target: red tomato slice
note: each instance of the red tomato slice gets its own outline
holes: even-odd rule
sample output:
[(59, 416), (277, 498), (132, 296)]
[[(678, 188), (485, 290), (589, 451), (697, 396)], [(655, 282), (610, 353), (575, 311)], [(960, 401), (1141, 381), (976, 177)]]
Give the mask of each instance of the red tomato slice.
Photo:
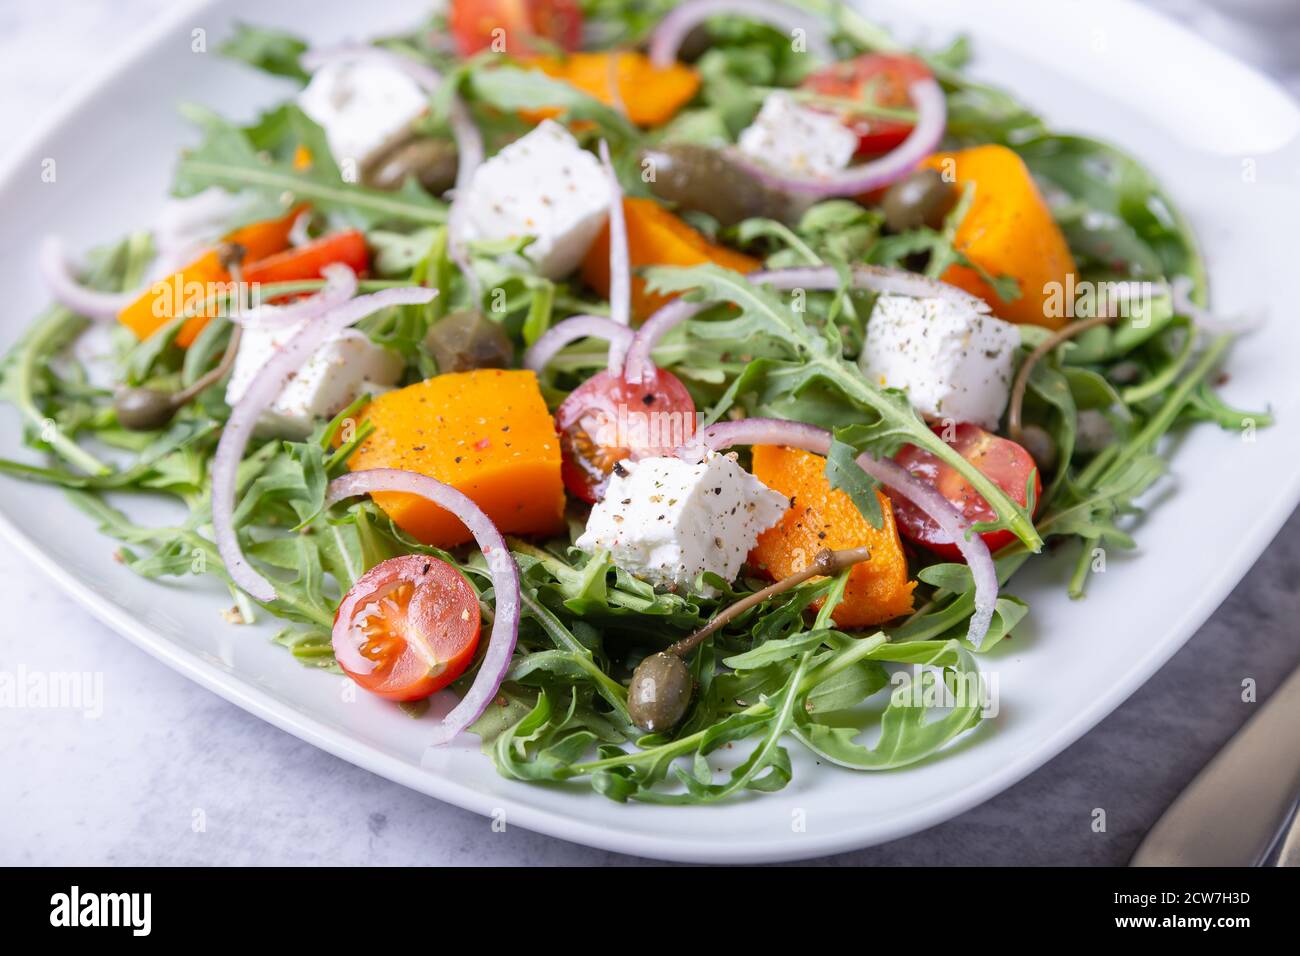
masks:
[(460, 55), (468, 56), (486, 49), (518, 56), (550, 53), (555, 45), (567, 51), (577, 50), (581, 44), (583, 20), (580, 4), (575, 0), (452, 0), (448, 21)]
[(360, 276), (368, 270), (369, 254), (365, 237), (360, 231), (351, 230), (322, 237), (306, 244), (250, 263), (243, 270), (244, 280), (248, 283), (267, 284), (321, 278), (324, 268), (333, 264), (345, 264)]
[(479, 640), (481, 617), (476, 592), (457, 570), (442, 560), (417, 554), (397, 557), (380, 563), (362, 576), (345, 596), (336, 614), (332, 640), (339, 665), (361, 687), (388, 700), (407, 701), (422, 699), (449, 685), (463, 673), (473, 658)]
[[(871, 101), (878, 106), (892, 108), (907, 108), (911, 106), (909, 87), (918, 80), (932, 78), (933, 74), (923, 61), (910, 56), (895, 54), (864, 54), (852, 59), (836, 63), (807, 77), (801, 87), (823, 95), (851, 99), (860, 99), (871, 89)], [(842, 121), (859, 136), (858, 155), (874, 155), (888, 152), (900, 145), (912, 131), (913, 124), (898, 121), (845, 114)]]
[(695, 433), (695, 405), (689, 393), (676, 375), (658, 368), (654, 376), (635, 386), (604, 370), (574, 389), (557, 410), (555, 419), (563, 456), (561, 477), (571, 494), (592, 504), (599, 500), (617, 463), (623, 459), (669, 455)]
[[(974, 424), (960, 424), (948, 435), (940, 433), (944, 440), (1021, 506), (1027, 505), (1026, 493), (1031, 473), (1033, 476), (1035, 502), (1041, 497), (1042, 487), (1035, 462), (1024, 448), (1011, 440), (999, 437)], [(971, 522), (993, 521), (997, 516), (985, 499), (954, 469), (932, 454), (912, 445), (905, 445), (894, 458), (917, 477), (933, 485)], [(905, 500), (895, 499), (893, 503), (896, 520), (902, 535), (947, 560), (960, 561), (962, 557), (956, 544), (940, 540), (943, 536), (938, 527), (924, 512)], [(981, 534), (991, 553), (1015, 540), (1013, 532), (1001, 530)]]

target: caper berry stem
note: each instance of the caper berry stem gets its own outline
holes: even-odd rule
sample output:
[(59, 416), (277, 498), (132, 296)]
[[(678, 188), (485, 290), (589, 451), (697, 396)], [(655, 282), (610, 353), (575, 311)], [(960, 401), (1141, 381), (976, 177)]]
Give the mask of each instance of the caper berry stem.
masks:
[(1022, 421), (1022, 406), (1029, 379), (1035, 365), (1059, 345), (1093, 328), (1112, 323), (1119, 316), (1107, 314), (1076, 321), (1062, 328), (1035, 347), (1020, 366), (1013, 384), (1008, 409), (1008, 434), (1015, 442), (1020, 442), (1023, 436)]
[(731, 604), (716, 615), (702, 628), (667, 648), (664, 653), (683, 657), (727, 623), (750, 608), (795, 587), (816, 576), (832, 576), (853, 565), (870, 559), (871, 553), (868, 547), (838, 550), (821, 549), (807, 567), (780, 580)]
[[(207, 388), (221, 379), (233, 366), (242, 336), (242, 326), (235, 320), (226, 349), (217, 365), (185, 388), (171, 395), (174, 405), (178, 408), (189, 402)], [(241, 315), (247, 305), (242, 267), (247, 250), (239, 243), (223, 243), (218, 246), (218, 256), (231, 277), (235, 290), (235, 315)]]
[(178, 407), (186, 404), (207, 388), (221, 379), (233, 366), (242, 336), (242, 327), (235, 322), (226, 349), (217, 365), (188, 386), (172, 395), (172, 401)]

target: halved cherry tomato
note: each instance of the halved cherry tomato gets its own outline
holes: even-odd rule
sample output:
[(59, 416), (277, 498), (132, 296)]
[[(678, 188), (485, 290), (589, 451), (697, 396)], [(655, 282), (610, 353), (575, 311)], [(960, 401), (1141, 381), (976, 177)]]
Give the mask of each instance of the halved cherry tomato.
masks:
[[(933, 78), (933, 74), (925, 63), (913, 57), (899, 54), (864, 54), (852, 59), (836, 63), (807, 77), (800, 86), (824, 96), (860, 100), (870, 88), (871, 102), (880, 107), (907, 109), (912, 106), (908, 88), (918, 80)], [(902, 143), (912, 131), (913, 124), (901, 121), (860, 116), (844, 113), (843, 122), (859, 136), (858, 156), (887, 153)]]
[(249, 283), (267, 284), (320, 278), (325, 267), (334, 264), (345, 264), (358, 274), (366, 273), (369, 265), (369, 253), (364, 234), (354, 229), (322, 237), (298, 247), (275, 254), (248, 264), (243, 271), (244, 280)]
[(332, 642), (337, 660), (345, 672), (364, 689), (389, 700), (408, 701), (422, 699), (449, 685), (463, 673), (473, 658), (480, 636), (480, 610), (475, 590), (454, 567), (436, 558), (415, 554), (393, 558), (380, 563), (358, 579), (342, 601), (335, 617)]
[(580, 4), (575, 0), (453, 0), (449, 14), (449, 25), (460, 54), (465, 57), (488, 49), (517, 56), (551, 53), (556, 46), (564, 50), (577, 50), (581, 43), (583, 20)]
[[(1027, 490), (1031, 473), (1033, 477), (1035, 502), (1041, 497), (1042, 485), (1034, 460), (1025, 449), (1013, 441), (997, 436), (974, 424), (958, 424), (948, 436), (937, 429), (944, 440), (1021, 506), (1027, 505)], [(905, 445), (894, 458), (917, 477), (931, 484), (971, 522), (993, 521), (997, 516), (985, 499), (953, 468), (932, 454), (912, 445)], [(894, 501), (895, 518), (902, 534), (910, 540), (949, 560), (962, 561), (958, 547), (953, 543), (941, 540), (944, 536), (930, 518), (909, 502), (897, 497)], [(1011, 531), (1001, 530), (980, 535), (993, 553), (1015, 539)]]
[(658, 368), (653, 375), (635, 386), (607, 371), (600, 372), (575, 389), (557, 409), (555, 420), (562, 451), (561, 475), (569, 493), (592, 504), (599, 500), (617, 463), (624, 459), (669, 455), (693, 436), (695, 425), (695, 405), (687, 389), (674, 374)]

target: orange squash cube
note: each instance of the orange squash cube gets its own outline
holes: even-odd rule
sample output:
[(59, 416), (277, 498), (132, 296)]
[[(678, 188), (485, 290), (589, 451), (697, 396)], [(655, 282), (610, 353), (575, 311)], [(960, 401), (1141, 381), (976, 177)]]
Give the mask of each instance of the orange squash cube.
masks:
[(1078, 269), (1063, 234), (1020, 155), (1001, 145), (986, 145), (956, 152), (931, 155), (923, 165), (954, 175), (959, 189), (972, 182), (975, 190), (972, 203), (955, 236), (955, 247), (991, 276), (1008, 275), (1017, 281), (1021, 297), (1007, 303), (971, 268), (951, 265), (941, 279), (987, 301), (996, 316), (1010, 322), (1060, 328), (1069, 320), (1063, 310), (1048, 308), (1049, 301), (1060, 301), (1061, 290), (1072, 288)]
[[(761, 268), (760, 262), (744, 254), (711, 242), (702, 234), (654, 200), (641, 198), (625, 198), (624, 205), (630, 265), (634, 269), (651, 266), (691, 266), (712, 263), (744, 274)], [(608, 298), (610, 281), (610, 228), (607, 222), (583, 260), (581, 273), (585, 283)], [(645, 281), (634, 274), (631, 286), (631, 312), (637, 321), (643, 320), (674, 298), (649, 292)]]
[(851, 629), (881, 624), (912, 611), (915, 581), (909, 581), (907, 563), (888, 496), (878, 491), (883, 517), (882, 528), (872, 528), (845, 492), (831, 487), (824, 474), (825, 458), (805, 451), (777, 446), (753, 447), (753, 474), (767, 486), (791, 498), (793, 503), (779, 523), (761, 534), (749, 556), (748, 562), (778, 580), (806, 568), (820, 549), (870, 548), (872, 558), (851, 568), (843, 599), (831, 615), (838, 626)]
[[(478, 504), (503, 533), (552, 535), (563, 531), (565, 498), (560, 469), (560, 444), (534, 374), (530, 371), (485, 369), (443, 375), (377, 396), (358, 418), (373, 423), (374, 431), (349, 459), (349, 469), (397, 468), (413, 471), (452, 485)], [(421, 497), (399, 491), (374, 494), (375, 502), (405, 531), (426, 544), (447, 548), (470, 541), (471, 535), (458, 518)]]
[[(700, 86), (699, 76), (693, 68), (679, 62), (661, 68), (654, 65), (646, 55), (633, 51), (607, 52), (571, 52), (562, 58), (543, 57), (534, 61), (535, 65), (549, 76), (562, 80), (607, 105), (614, 105), (612, 85), (617, 87), (618, 98), (631, 122), (642, 127), (656, 127), (665, 124), (685, 105), (693, 99)], [(542, 111), (554, 115), (557, 111)]]

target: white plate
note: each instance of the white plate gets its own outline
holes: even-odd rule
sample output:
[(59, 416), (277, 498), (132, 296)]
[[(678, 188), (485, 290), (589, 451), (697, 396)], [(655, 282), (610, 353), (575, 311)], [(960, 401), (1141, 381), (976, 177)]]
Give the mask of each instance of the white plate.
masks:
[[(945, 820), (1002, 791), (1078, 738), (1133, 692), (1198, 628), (1255, 560), (1300, 499), (1300, 379), (1290, 364), (1300, 352), (1300, 326), (1293, 313), (1293, 225), (1300, 217), (1296, 139), (1300, 112), (1275, 86), (1189, 33), (1129, 3), (931, 0), (928, 4), (872, 4), (872, 11), (906, 35), (942, 39), (961, 28), (975, 39), (976, 73), (1019, 91), (1060, 129), (1094, 133), (1123, 144), (1151, 165), (1193, 218), (1205, 245), (1221, 310), (1266, 310), (1271, 322), (1232, 351), (1226, 396), (1248, 407), (1271, 405), (1279, 423), (1250, 441), (1203, 426), (1180, 442), (1157, 508), (1138, 531), (1140, 553), (1109, 556), (1109, 570), (1093, 579), (1087, 601), (1072, 603), (1064, 595), (1062, 558), (1044, 559), (1012, 584), (1033, 607), (1028, 623), (984, 662), (999, 688), (1001, 713), (941, 757), (900, 772), (867, 776), (818, 765), (795, 747), (795, 780), (782, 792), (709, 808), (624, 807), (592, 794), (506, 782), (468, 738), (433, 772), (418, 765), (427, 726), (366, 695), (346, 702), (341, 680), (300, 666), (256, 629), (229, 627), (217, 613), (230, 602), (216, 590), (145, 582), (109, 558), (116, 544), (99, 536), (58, 491), (5, 479), (0, 497), (0, 528), (77, 600), (141, 647), (229, 700), (348, 761), (448, 802), (565, 839), (638, 855), (693, 861), (763, 861), (816, 856), (888, 840)], [(195, 48), (214, 49), (234, 18), (308, 30), (324, 42), (405, 27), (418, 6), (402, 1), (280, 3), (234, 0), (197, 7), (161, 24), (58, 114), (0, 179), (0, 286), (8, 296), (0, 337), (11, 342), (46, 300), (35, 278), (35, 236), (54, 230), (80, 249), (149, 223), (165, 192), (176, 148), (194, 138), (175, 113), (176, 103), (193, 99), (242, 118), (286, 93), (288, 87)], [(0, 411), (0, 455), (21, 457), (16, 416)], [(41, 182), (46, 158), (57, 162), (57, 183)]]

